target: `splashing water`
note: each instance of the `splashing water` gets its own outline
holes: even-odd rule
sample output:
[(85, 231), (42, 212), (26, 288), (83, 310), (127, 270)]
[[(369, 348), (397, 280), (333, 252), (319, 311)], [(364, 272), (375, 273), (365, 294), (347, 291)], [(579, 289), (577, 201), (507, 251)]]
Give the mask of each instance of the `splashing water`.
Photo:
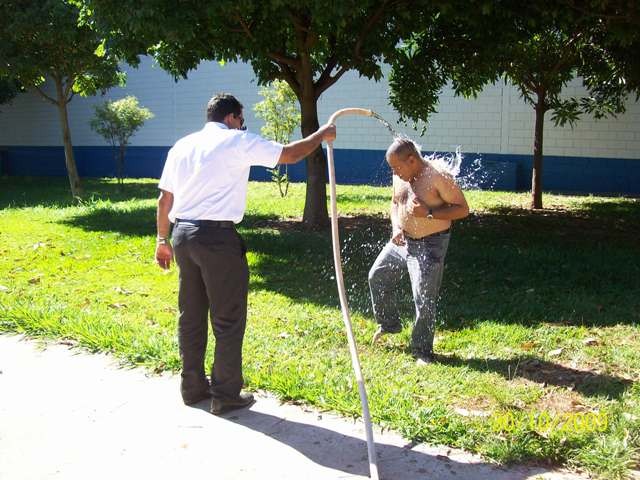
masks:
[[(463, 164), (466, 159), (461, 152), (461, 146), (457, 146), (454, 153), (439, 154), (435, 152), (429, 155), (423, 156), (423, 159), (440, 172), (447, 174), (454, 178), (460, 187), (467, 190), (472, 189), (492, 189), (496, 184), (503, 173), (503, 169), (494, 165), (490, 167), (483, 161), (480, 155)], [(389, 122), (373, 111), (371, 116), (376, 119), (388, 129), (393, 139), (399, 138), (411, 140), (415, 144), (418, 151), (422, 151), (422, 147), (407, 135), (396, 132)]]
[(437, 170), (442, 173), (445, 173), (455, 178), (459, 175), (463, 158), (460, 146), (457, 146), (454, 154), (442, 155), (432, 154), (422, 158)]
[(485, 162), (480, 155), (473, 158), (469, 156), (464, 156), (461, 152), (461, 147), (457, 146), (455, 153), (442, 155), (434, 153), (423, 158), (428, 161), (439, 171), (450, 175), (455, 179), (457, 184), (464, 190), (480, 190), (493, 189), (499, 180), (504, 171), (497, 163)]

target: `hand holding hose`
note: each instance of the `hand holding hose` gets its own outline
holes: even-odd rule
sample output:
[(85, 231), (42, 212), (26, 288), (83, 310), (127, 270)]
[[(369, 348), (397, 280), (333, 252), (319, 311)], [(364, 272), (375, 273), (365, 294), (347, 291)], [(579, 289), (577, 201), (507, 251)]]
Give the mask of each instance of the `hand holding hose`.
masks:
[(331, 143), (336, 139), (336, 128), (335, 124), (331, 123), (326, 123), (319, 128), (320, 133), (321, 131), (322, 137), (324, 142)]

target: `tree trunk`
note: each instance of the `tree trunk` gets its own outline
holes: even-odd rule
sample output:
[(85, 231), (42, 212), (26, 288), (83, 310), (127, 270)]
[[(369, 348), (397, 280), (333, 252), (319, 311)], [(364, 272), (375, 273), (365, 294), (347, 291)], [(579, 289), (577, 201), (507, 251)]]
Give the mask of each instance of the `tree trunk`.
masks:
[(57, 106), (62, 130), (65, 155), (65, 163), (70, 185), (71, 193), (74, 198), (82, 195), (82, 187), (75, 160), (72, 145), (67, 110), (67, 100), (64, 94), (61, 80), (56, 80), (57, 102)]
[(546, 112), (545, 99), (545, 92), (538, 92), (537, 98), (537, 102), (535, 106), (535, 121), (534, 144), (532, 179), (531, 194), (531, 209), (543, 209), (542, 194), (542, 179), (543, 157), (543, 145), (544, 117)]
[[(307, 183), (305, 204), (303, 216), (303, 223), (311, 228), (321, 228), (329, 225), (329, 219), (327, 207), (327, 195), (326, 191), (327, 175), (327, 162), (322, 148), (318, 147), (314, 152), (307, 157), (306, 162)], [(306, 137), (316, 131), (319, 127), (317, 108), (317, 103), (314, 91), (304, 91), (300, 100), (301, 108), (301, 128), (303, 137)]]
[(117, 169), (118, 167), (118, 173), (117, 171), (118, 178), (118, 182), (121, 186), (123, 183), (124, 174), (124, 170), (125, 154), (126, 144), (121, 144), (119, 147), (118, 164)]

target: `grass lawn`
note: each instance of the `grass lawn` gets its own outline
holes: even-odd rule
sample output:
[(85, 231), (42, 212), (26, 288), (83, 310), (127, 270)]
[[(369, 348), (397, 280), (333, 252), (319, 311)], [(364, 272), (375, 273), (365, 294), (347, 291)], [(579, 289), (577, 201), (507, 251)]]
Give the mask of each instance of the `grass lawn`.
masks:
[[(632, 199), (545, 195), (545, 211), (527, 212), (528, 194), (468, 191), (467, 195), (473, 214), (455, 225), (446, 263), (436, 347), (439, 362), (419, 368), (408, 352), (412, 315), (408, 279), (401, 283), (399, 305), (406, 326), (400, 334), (385, 337), (379, 346), (368, 343), (374, 331), (367, 284), (367, 271), (389, 235), (388, 217), (389, 187), (338, 186), (345, 278), (373, 420), (414, 440), (442, 443), (475, 451), (499, 462), (532, 460), (567, 464), (607, 478), (623, 478), (638, 467), (640, 442), (640, 200)], [(153, 263), (156, 180), (129, 180), (121, 193), (111, 180), (86, 180), (87, 201), (71, 203), (65, 179), (8, 178), (0, 178), (0, 330), (68, 340), (93, 350), (108, 351), (129, 363), (145, 365), (156, 371), (179, 369), (176, 335), (177, 272), (164, 273)], [(293, 184), (287, 197), (281, 200), (273, 183), (251, 183), (246, 217), (239, 228), (248, 243), (250, 270), (249, 320), (244, 352), (245, 376), (249, 388), (270, 390), (286, 400), (301, 401), (348, 415), (359, 416), (360, 405), (349, 357), (334, 277), (329, 232), (304, 232), (298, 222), (304, 199), (304, 185)]]

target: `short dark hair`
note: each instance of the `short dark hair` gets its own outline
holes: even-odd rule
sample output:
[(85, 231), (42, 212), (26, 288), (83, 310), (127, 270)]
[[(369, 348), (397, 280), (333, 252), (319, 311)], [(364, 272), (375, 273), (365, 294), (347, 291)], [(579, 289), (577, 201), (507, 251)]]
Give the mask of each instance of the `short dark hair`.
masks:
[(224, 93), (219, 93), (210, 99), (207, 105), (207, 121), (222, 122), (227, 115), (232, 114), (238, 116), (242, 113), (243, 105), (232, 95)]
[(393, 143), (387, 148), (386, 157), (388, 162), (390, 155), (397, 155), (402, 161), (406, 161), (409, 155), (413, 155), (418, 160), (422, 159), (420, 152), (420, 147), (410, 139), (406, 137), (399, 136), (394, 138)]

